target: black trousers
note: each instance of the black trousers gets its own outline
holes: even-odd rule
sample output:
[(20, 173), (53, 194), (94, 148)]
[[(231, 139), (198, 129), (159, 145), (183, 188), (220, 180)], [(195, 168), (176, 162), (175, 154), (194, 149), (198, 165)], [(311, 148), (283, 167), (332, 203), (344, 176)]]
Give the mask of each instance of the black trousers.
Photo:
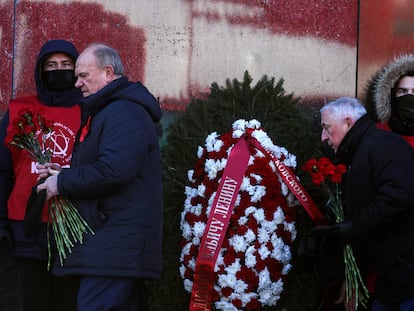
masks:
[(19, 304), (18, 311), (35, 311), (39, 310), (46, 311), (77, 311), (77, 297), (79, 286), (79, 279), (76, 277), (59, 277), (53, 276), (51, 272), (47, 270), (47, 261), (41, 260), (22, 258), (15, 258), (15, 262), (17, 275), (17, 297)]

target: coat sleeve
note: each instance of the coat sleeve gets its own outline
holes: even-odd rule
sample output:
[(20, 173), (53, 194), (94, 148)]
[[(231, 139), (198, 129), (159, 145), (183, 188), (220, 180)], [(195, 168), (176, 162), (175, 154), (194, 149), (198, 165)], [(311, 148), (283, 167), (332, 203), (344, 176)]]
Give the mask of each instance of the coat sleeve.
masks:
[[(371, 168), (371, 180), (366, 181), (372, 183), (372, 191), (374, 194), (371, 201), (354, 215), (354, 227), (361, 235), (365, 232), (374, 232), (380, 230), (390, 224), (398, 222), (403, 218), (414, 216), (414, 149), (404, 141), (390, 139), (388, 142), (384, 141), (381, 144), (375, 143), (376, 148), (371, 149), (366, 156), (370, 159), (368, 164)], [(362, 198), (356, 198), (353, 200), (359, 200)]]
[[(151, 136), (157, 135), (154, 124), (146, 110), (136, 103), (121, 101), (110, 104), (92, 120), (90, 129), (89, 136), (79, 147), (77, 152), (81, 153), (78, 164), (72, 164), (71, 169), (63, 170), (59, 177), (58, 184), (59, 192), (64, 195), (68, 195), (75, 198), (84, 198), (100, 196), (117, 191), (135, 178), (139, 178), (151, 148)], [(73, 161), (77, 161), (76, 156)]]
[(14, 183), (14, 177), (13, 168), (10, 151), (5, 144), (5, 140), (7, 132), (7, 128), (9, 121), (9, 116), (8, 112), (6, 112), (0, 124), (0, 143), (1, 141), (0, 150), (0, 227), (7, 227), (7, 202), (13, 187)]

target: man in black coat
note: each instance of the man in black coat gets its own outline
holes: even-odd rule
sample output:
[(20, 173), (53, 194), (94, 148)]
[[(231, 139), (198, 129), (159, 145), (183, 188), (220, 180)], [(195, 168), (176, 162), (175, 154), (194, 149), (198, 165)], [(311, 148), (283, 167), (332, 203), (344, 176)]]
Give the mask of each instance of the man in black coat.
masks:
[(123, 75), (124, 69), (118, 52), (111, 47), (101, 44), (92, 44), (81, 53), (76, 64), (75, 72), (77, 79), (75, 86), (82, 91), (84, 98), (81, 103), (82, 117), (81, 127), (77, 135), (70, 168), (58, 171), (40, 168), (40, 176), (46, 172), (52, 175), (43, 183), (38, 186), (38, 191), (46, 189), (48, 198), (59, 194), (67, 196), (73, 203), (95, 233), (85, 235), (83, 243), (75, 245), (65, 260), (62, 266), (55, 264), (53, 271), (56, 275), (81, 275), (81, 282), (78, 297), (78, 311), (110, 310), (137, 311), (137, 289), (140, 279), (159, 279), (161, 275), (162, 221), (162, 193), (160, 156), (156, 123), (161, 119), (161, 110), (157, 101), (151, 93), (139, 82), (131, 82)]
[(317, 227), (316, 231), (328, 232), (341, 243), (350, 242), (362, 268), (366, 263), (372, 265), (377, 273), (374, 299), (371, 311), (389, 311), (414, 310), (414, 181), (414, 150), (404, 139), (393, 133), (377, 128), (368, 116), (365, 108), (357, 99), (344, 97), (329, 103), (320, 109), (322, 130), (321, 139), (331, 147), (340, 161), (348, 166), (344, 183), (345, 221), (329, 227)]

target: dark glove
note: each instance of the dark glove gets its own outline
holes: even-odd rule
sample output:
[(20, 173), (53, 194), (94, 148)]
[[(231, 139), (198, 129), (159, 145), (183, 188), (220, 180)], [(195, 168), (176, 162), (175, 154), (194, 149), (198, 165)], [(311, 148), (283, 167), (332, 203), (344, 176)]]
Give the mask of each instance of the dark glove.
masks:
[(23, 222), (23, 228), (25, 237), (29, 237), (41, 230), (42, 220), (42, 211), (45, 203), (46, 197), (46, 190), (43, 190), (37, 193), (37, 186), (32, 187), (32, 191), (27, 203), (25, 215)]
[(320, 254), (326, 246), (328, 244), (339, 242), (343, 244), (349, 242), (352, 238), (352, 221), (346, 221), (344, 222), (338, 223), (330, 225), (321, 225), (316, 227), (311, 230), (309, 234), (301, 239), (298, 246), (298, 254), (308, 256), (315, 256)]
[(353, 238), (354, 237), (353, 232), (353, 228), (352, 221), (343, 221), (345, 222), (338, 223), (334, 225), (335, 229), (334, 230), (334, 236), (338, 238), (343, 244), (350, 242)]
[(14, 246), (14, 244), (10, 228), (6, 227), (0, 227), (0, 247), (13, 248)]
[(345, 221), (343, 222), (330, 225), (326, 225), (318, 226), (311, 230), (310, 234), (311, 236), (320, 237), (331, 237), (336, 239), (345, 244), (346, 243), (348, 242), (353, 238), (352, 223), (351, 221)]
[(312, 263), (315, 272), (323, 282), (330, 282), (339, 277), (342, 279), (343, 273), (343, 245), (339, 240), (338, 234), (344, 230), (342, 224), (334, 224), (332, 225), (323, 225), (315, 227), (306, 235), (299, 240), (297, 251), (298, 255), (308, 263)]

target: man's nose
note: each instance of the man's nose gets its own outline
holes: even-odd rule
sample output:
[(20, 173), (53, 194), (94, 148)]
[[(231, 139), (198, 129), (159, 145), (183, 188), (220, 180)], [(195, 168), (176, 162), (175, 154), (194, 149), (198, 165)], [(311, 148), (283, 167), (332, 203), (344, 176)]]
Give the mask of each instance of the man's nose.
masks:
[(79, 88), (83, 85), (82, 84), (79, 78), (76, 78), (75, 87), (77, 88)]
[(326, 134), (325, 135), (324, 130), (322, 130), (321, 135), (321, 141), (323, 142), (328, 140), (328, 138)]

